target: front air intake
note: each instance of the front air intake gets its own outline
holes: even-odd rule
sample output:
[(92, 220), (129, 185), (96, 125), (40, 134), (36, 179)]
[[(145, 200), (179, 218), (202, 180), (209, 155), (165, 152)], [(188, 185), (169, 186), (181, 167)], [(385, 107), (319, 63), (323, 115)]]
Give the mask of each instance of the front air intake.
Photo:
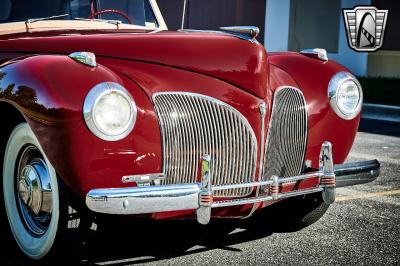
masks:
[[(255, 181), (257, 150), (257, 145), (254, 133), (246, 118), (234, 108), (216, 99), (204, 95), (176, 92), (178, 93), (161, 93), (153, 95), (153, 100), (160, 124), (163, 144), (164, 168), (165, 179), (163, 184), (175, 184), (194, 183), (199, 181), (198, 168), (201, 157), (206, 154), (211, 155), (211, 171), (214, 185), (238, 184)], [(227, 197), (236, 197), (245, 196), (252, 192), (252, 188), (241, 188), (216, 192), (216, 196)]]
[(295, 176), (301, 173), (303, 166), (307, 142), (308, 128), (308, 119), (305, 100), (301, 91), (295, 88), (289, 87), (283, 87), (276, 91), (274, 97), (267, 139), (263, 173), (263, 180), (268, 180), (273, 176), (284, 177)]

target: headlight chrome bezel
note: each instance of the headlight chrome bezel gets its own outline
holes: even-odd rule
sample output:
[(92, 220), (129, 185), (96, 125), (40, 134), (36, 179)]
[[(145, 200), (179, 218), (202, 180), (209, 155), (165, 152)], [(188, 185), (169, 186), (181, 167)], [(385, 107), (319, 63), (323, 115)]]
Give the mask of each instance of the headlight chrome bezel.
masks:
[[(358, 81), (352, 74), (348, 72), (342, 71), (334, 75), (331, 79), (328, 86), (328, 96), (331, 107), (340, 118), (347, 120), (351, 120), (358, 116), (361, 110), (363, 101), (363, 93), (361, 85)], [(338, 97), (337, 97), (339, 90), (345, 82), (350, 81), (354, 82), (358, 90), (359, 95), (359, 99), (356, 108), (351, 112), (347, 112), (340, 108), (338, 101)]]
[[(130, 134), (134, 127), (136, 121), (137, 115), (137, 108), (134, 100), (130, 93), (123, 87), (119, 84), (114, 82), (102, 82), (93, 87), (89, 92), (86, 97), (84, 102), (83, 111), (83, 115), (87, 126), (93, 134), (103, 140), (110, 141), (117, 141), (122, 139), (126, 137)], [(125, 98), (129, 104), (130, 112), (130, 117), (127, 124), (123, 129), (121, 133), (113, 135), (106, 132), (98, 125), (94, 116), (95, 115), (94, 111), (99, 101), (105, 96), (112, 93), (116, 93)]]

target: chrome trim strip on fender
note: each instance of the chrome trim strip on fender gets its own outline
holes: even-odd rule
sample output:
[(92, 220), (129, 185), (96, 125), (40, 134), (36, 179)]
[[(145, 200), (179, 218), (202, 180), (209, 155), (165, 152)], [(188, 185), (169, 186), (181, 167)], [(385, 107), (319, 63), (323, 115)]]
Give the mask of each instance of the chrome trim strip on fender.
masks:
[(325, 49), (319, 48), (315, 48), (313, 49), (309, 49), (303, 50), (299, 53), (310, 57), (319, 59), (323, 61), (328, 61), (328, 57), (327, 52)]
[(96, 57), (94, 53), (88, 52), (74, 52), (70, 54), (69, 53), (69, 57), (74, 60), (83, 64), (91, 67), (95, 67), (97, 66)]

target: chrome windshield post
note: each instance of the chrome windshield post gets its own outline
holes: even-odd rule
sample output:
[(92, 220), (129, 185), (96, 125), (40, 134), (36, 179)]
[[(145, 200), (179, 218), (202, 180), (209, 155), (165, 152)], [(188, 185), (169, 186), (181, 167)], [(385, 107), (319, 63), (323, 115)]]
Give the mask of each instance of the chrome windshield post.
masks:
[(320, 187), (323, 187), (322, 195), (324, 202), (328, 204), (332, 204), (335, 200), (336, 192), (336, 179), (334, 169), (332, 150), (332, 144), (326, 140), (322, 145), (320, 153), (320, 159), (319, 163), (320, 171), (324, 174), (320, 179)]
[(208, 224), (211, 218), (211, 210), (213, 201), (212, 186), (212, 175), (210, 171), (211, 169), (211, 157), (206, 154), (201, 159), (201, 190), (199, 194), (199, 207), (196, 211), (197, 219), (200, 224)]

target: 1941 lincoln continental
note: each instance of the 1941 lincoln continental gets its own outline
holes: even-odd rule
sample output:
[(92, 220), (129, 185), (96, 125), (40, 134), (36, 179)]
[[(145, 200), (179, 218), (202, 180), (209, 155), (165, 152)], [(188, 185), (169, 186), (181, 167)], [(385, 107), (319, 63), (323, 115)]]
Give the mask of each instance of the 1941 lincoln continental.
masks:
[(373, 181), (379, 174), (379, 161), (344, 163), (356, 136), (363, 99), (362, 89), (356, 78), (343, 66), (328, 59), (325, 49), (311, 49), (300, 52), (268, 53), (256, 39), (259, 30), (255, 27), (226, 27), (213, 31), (188, 30), (168, 31), (155, 0), (44, 0), (32, 6), (21, 0), (0, 0), (0, 155), (3, 215), (0, 220), (8, 226), (20, 250), (30, 258), (39, 259), (53, 252), (56, 242), (64, 237), (66, 222), (71, 211), (101, 215), (119, 215), (156, 219), (196, 219), (202, 225), (219, 218), (245, 218), (283, 203), (286, 208), (269, 218), (288, 226), (301, 228), (316, 222), (335, 201), (335, 188)]

